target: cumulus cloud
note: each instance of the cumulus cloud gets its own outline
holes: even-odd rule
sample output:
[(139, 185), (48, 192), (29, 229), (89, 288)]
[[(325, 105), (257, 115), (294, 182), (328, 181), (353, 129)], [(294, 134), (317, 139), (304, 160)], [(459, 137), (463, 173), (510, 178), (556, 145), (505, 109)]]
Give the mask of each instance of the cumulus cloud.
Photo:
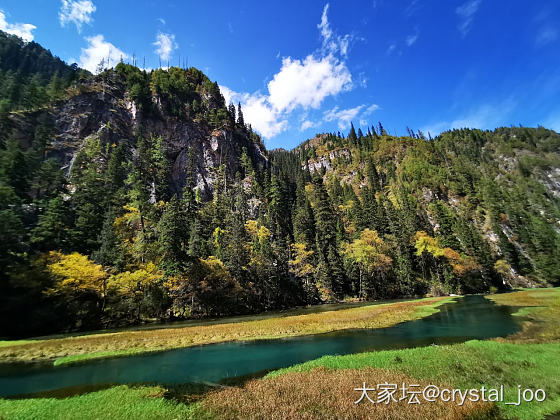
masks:
[[(288, 128), (287, 115), (297, 109), (318, 109), (326, 98), (348, 90), (352, 88), (352, 76), (345, 63), (338, 60), (332, 55), (320, 58), (309, 55), (303, 60), (288, 58), (283, 59), (281, 69), (268, 84), (268, 95), (259, 94), (237, 93), (224, 86), (220, 87), (227, 102), (241, 102), (245, 120), (249, 123), (266, 138), (271, 138)], [(302, 130), (311, 127), (306, 124), (302, 124)]]
[(156, 41), (152, 44), (157, 47), (158, 47), (155, 51), (156, 54), (159, 55), (160, 59), (166, 61), (170, 59), (172, 52), (178, 48), (178, 45), (175, 41), (175, 35), (171, 34), (161, 33), (161, 32), (157, 34)]
[(304, 117), (300, 119), (300, 129), (305, 130), (317, 125), (307, 118), (307, 111), (319, 109), (326, 99), (352, 89), (354, 85), (352, 75), (347, 66), (345, 59), (351, 38), (349, 35), (343, 36), (336, 35), (329, 23), (327, 14), (329, 6), (328, 3), (324, 8), (318, 28), (322, 39), (322, 44), (320, 49), (302, 59), (283, 57), (280, 70), (275, 74), (267, 85), (267, 93), (256, 92), (252, 94), (235, 92), (225, 86), (221, 86), (221, 90), (227, 102), (241, 102), (245, 121), (249, 123), (266, 138), (271, 138), (284, 131), (288, 128), (288, 119), (294, 111), (303, 111)]
[(337, 106), (332, 109), (325, 112), (324, 116), (324, 120), (328, 122), (336, 121), (339, 129), (343, 130), (350, 127), (351, 122), (360, 116), (360, 124), (366, 125), (364, 117), (368, 116), (375, 111), (379, 109), (379, 107), (376, 103), (369, 106), (363, 104), (353, 108), (345, 109), (341, 109)]
[(482, 0), (470, 0), (457, 7), (455, 11), (460, 20), (457, 27), (464, 38), (467, 35), (471, 28), (475, 15), (479, 8), (480, 4)]
[(88, 43), (87, 47), (83, 48), (82, 47), (79, 66), (93, 72), (97, 72), (99, 64), (103, 61), (105, 69), (106, 68), (122, 60), (129, 58), (129, 55), (124, 52), (109, 42), (104, 40), (104, 35), (97, 35), (95, 36), (85, 38)]
[(304, 131), (317, 125), (318, 124), (308, 120), (303, 120), (300, 126), (300, 131)]
[(251, 94), (245, 93), (238, 93), (224, 86), (220, 86), (221, 92), (225, 99), (226, 103), (241, 103), (244, 119), (248, 123), (266, 138), (270, 138), (276, 136), (287, 128), (288, 124), (287, 120), (276, 110), (268, 102), (267, 97), (258, 93)]
[(304, 108), (318, 108), (327, 96), (335, 95), (352, 87), (352, 77), (345, 63), (339, 61), (331, 55), (318, 59), (309, 54), (303, 61), (288, 57), (283, 59), (281, 69), (268, 84), (269, 95), (269, 102), (279, 111), (291, 111), (300, 106)]
[(287, 128), (288, 122), (273, 109), (269, 105), (266, 97), (257, 95), (251, 95), (244, 103), (243, 111), (249, 122), (254, 121), (255, 129), (262, 133), (264, 137), (269, 138), (276, 136)]
[(61, 7), (59, 13), (59, 22), (63, 27), (70, 23), (74, 23), (79, 33), (80, 32), (83, 24), (90, 24), (93, 20), (91, 15), (96, 11), (96, 6), (89, 0), (62, 0)]
[(5, 13), (0, 9), (0, 30), (10, 34), (18, 36), (25, 41), (29, 42), (33, 40), (34, 36), (32, 31), (36, 29), (36, 26), (28, 23), (16, 23), (12, 24), (7, 22)]

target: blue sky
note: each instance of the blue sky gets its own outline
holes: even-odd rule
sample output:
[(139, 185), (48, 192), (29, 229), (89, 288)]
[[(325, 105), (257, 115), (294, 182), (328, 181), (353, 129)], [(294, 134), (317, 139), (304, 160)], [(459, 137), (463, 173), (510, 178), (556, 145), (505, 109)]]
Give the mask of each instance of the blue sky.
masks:
[(542, 125), (560, 130), (560, 3), (556, 0), (523, 1), (519, 0), (389, 0), (345, 1), (285, 0), (277, 2), (249, 1), (9, 0), (0, 0), (0, 28), (40, 43), (62, 59), (95, 70), (101, 58), (109, 56), (113, 65), (122, 56), (128, 62), (137, 57), (137, 65), (151, 68), (182, 63), (197, 67), (219, 83), (226, 98), (242, 102), (246, 119), (262, 134), (268, 147), (291, 148), (318, 132), (335, 131), (347, 132), (350, 122), (363, 128), (380, 120), (391, 134), (406, 134), (406, 126), (435, 134), (453, 127), (493, 128), (503, 125)]

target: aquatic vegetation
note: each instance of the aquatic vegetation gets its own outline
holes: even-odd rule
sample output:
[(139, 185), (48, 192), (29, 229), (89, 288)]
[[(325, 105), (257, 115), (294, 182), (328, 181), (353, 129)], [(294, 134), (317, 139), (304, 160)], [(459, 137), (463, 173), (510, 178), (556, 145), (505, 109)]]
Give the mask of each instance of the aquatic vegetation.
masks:
[(4, 361), (23, 361), (54, 360), (57, 365), (96, 358), (120, 356), (152, 351), (237, 340), (246, 340), (265, 339), (322, 333), (353, 328), (383, 328), (402, 322), (427, 316), (438, 311), (437, 307), (445, 303), (452, 302), (453, 298), (437, 297), (381, 304), (375, 304), (347, 309), (335, 310), (324, 312), (264, 319), (250, 320), (242, 322), (175, 328), (168, 328), (95, 334), (54, 339), (38, 340), (23, 345), (0, 347), (0, 358)]

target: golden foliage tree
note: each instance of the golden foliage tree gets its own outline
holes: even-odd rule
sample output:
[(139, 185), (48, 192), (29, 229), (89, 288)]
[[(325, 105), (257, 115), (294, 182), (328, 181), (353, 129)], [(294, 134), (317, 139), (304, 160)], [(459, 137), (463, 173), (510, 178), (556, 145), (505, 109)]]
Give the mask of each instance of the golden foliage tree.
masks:
[(74, 291), (74, 292), (85, 291), (91, 291), (96, 293), (102, 297), (106, 294), (108, 274), (103, 270), (101, 265), (96, 264), (87, 257), (76, 252), (69, 254), (65, 254), (55, 251), (51, 251), (48, 256), (47, 270), (53, 275), (56, 280), (53, 292)]
[(363, 276), (365, 275), (368, 281), (366, 285), (368, 289), (372, 289), (371, 278), (376, 274), (382, 278), (391, 267), (392, 259), (385, 253), (388, 251), (387, 246), (383, 240), (375, 230), (371, 230), (366, 228), (362, 232), (360, 237), (352, 242), (345, 245), (343, 249), (343, 255), (358, 266), (359, 270), (359, 297), (361, 298), (364, 292)]

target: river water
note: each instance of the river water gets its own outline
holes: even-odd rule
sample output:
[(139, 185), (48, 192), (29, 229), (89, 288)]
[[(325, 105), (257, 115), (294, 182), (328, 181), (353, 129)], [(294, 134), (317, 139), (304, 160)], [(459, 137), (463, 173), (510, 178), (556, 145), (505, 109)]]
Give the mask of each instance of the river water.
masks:
[(74, 365), (55, 367), (49, 364), (24, 364), (0, 365), (0, 397), (38, 393), (74, 387), (99, 387), (112, 384), (146, 383), (173, 384), (207, 382), (217, 383), (226, 379), (240, 377), (289, 366), (327, 355), (340, 355), (369, 351), (461, 342), (471, 339), (485, 339), (495, 337), (504, 337), (520, 329), (511, 316), (510, 308), (497, 305), (481, 296), (467, 296), (454, 303), (442, 305), (439, 313), (421, 319), (407, 322), (383, 329), (357, 330), (347, 330), (325, 334), (269, 340), (232, 342), (185, 348), (143, 355), (91, 361)]

